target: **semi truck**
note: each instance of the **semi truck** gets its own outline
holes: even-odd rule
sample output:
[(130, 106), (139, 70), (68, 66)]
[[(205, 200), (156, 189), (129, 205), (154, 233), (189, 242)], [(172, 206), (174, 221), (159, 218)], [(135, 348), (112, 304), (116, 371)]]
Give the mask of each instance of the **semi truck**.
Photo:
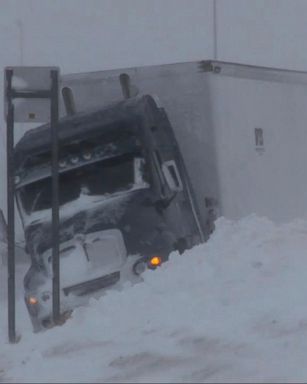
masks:
[[(214, 221), (219, 215), (234, 219), (251, 214), (266, 216), (277, 222), (307, 217), (306, 181), (307, 106), (307, 73), (208, 60), (192, 62), (71, 74), (61, 76), (60, 121), (58, 126), (59, 138), (61, 271), (62, 303), (64, 308), (73, 308), (81, 299), (117, 284), (125, 269), (137, 276), (146, 268), (156, 268), (174, 249), (180, 252), (208, 239), (214, 228)], [(51, 245), (50, 229), (51, 215), (50, 146), (49, 125), (43, 125), (25, 134), (15, 147), (16, 175), (16, 199), (25, 235), (26, 249), (31, 258), (31, 266), (25, 278), (25, 300), (36, 329), (50, 325)]]
[[(60, 248), (61, 308), (64, 315), (91, 295), (118, 283), (123, 272), (139, 275), (147, 268), (154, 269), (167, 260), (171, 251), (183, 251), (204, 240), (206, 231), (202, 224), (190, 181), (170, 123), (163, 108), (159, 108), (151, 96), (145, 95), (130, 98), (96, 109), (78, 113), (60, 119), (58, 126), (59, 164)], [(31, 265), (24, 279), (25, 300), (35, 331), (52, 326), (52, 220), (51, 215), (52, 201), (51, 148), (50, 125), (46, 124), (28, 131), (17, 144), (14, 152), (16, 172), (15, 177), (17, 206), (24, 229), (26, 248), (31, 258)]]

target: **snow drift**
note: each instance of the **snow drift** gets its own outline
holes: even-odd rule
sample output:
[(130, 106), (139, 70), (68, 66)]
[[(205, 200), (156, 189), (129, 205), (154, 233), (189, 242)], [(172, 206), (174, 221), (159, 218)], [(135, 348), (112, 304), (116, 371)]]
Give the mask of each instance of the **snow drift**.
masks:
[[(305, 294), (307, 287), (307, 221), (297, 220), (289, 224), (277, 225), (265, 218), (250, 216), (237, 222), (220, 218), (216, 224), (216, 230), (208, 242), (180, 255), (176, 253), (172, 254), (169, 261), (156, 271), (147, 271), (144, 275), (144, 281), (134, 285), (127, 283), (123, 291), (109, 291), (107, 295), (98, 300), (92, 299), (89, 305), (75, 310), (70, 320), (64, 325), (40, 334), (32, 334), (26, 311), (22, 305), (19, 309), (18, 326), (22, 337), (18, 345), (8, 345), (6, 333), (6, 310), (1, 311), (0, 336), (0, 381), (25, 382), (151, 382), (277, 381), (307, 381), (307, 369), (305, 365), (307, 345), (307, 310)], [(2, 298), (1, 308), (5, 309), (5, 304)], [(5, 277), (2, 270), (1, 281)]]

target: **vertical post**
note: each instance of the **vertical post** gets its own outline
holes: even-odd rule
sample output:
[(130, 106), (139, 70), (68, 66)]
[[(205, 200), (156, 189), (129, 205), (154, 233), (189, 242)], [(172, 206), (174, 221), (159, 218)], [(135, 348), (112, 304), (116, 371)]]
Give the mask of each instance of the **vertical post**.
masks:
[(13, 70), (7, 68), (6, 73), (6, 87), (7, 109), (6, 113), (7, 133), (7, 210), (8, 230), (7, 234), (8, 256), (8, 328), (9, 340), (12, 344), (16, 342), (15, 305), (15, 209), (14, 205), (15, 185), (14, 149), (14, 107), (12, 99), (12, 82)]
[(0, 265), (7, 266), (8, 264), (7, 265), (8, 256), (7, 258), (8, 253), (7, 246), (7, 223), (5, 219), (3, 211), (0, 208), (0, 249), (1, 259)]
[(55, 70), (51, 70), (51, 93), (50, 116), (50, 123), (52, 143), (52, 196), (52, 252), (53, 284), (52, 288), (53, 306), (53, 320), (55, 324), (58, 324), (60, 320), (60, 287), (59, 242), (59, 183), (58, 160), (58, 134), (57, 130), (58, 120), (58, 72)]
[(124, 73), (122, 73), (119, 77), (120, 82), (124, 99), (129, 99), (131, 96), (130, 82), (130, 78), (128, 74)]

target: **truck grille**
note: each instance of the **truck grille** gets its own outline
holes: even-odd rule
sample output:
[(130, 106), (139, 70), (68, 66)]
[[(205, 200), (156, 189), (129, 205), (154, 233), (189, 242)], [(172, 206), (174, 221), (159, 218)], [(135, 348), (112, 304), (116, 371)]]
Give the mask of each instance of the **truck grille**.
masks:
[(63, 291), (66, 296), (70, 293), (74, 293), (75, 295), (80, 296), (90, 293), (109, 286), (114, 284), (119, 281), (120, 277), (120, 273), (119, 271), (97, 278), (81, 283), (80, 283), (63, 288)]

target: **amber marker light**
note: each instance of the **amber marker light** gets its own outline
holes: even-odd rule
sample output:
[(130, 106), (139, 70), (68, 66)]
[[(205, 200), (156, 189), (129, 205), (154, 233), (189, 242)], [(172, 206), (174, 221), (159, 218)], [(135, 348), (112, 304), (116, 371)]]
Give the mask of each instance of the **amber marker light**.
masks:
[(38, 299), (36, 297), (30, 296), (28, 299), (28, 303), (31, 305), (35, 305), (38, 304)]
[(153, 256), (150, 260), (150, 265), (154, 267), (160, 266), (162, 262), (162, 261), (161, 257), (157, 256)]

